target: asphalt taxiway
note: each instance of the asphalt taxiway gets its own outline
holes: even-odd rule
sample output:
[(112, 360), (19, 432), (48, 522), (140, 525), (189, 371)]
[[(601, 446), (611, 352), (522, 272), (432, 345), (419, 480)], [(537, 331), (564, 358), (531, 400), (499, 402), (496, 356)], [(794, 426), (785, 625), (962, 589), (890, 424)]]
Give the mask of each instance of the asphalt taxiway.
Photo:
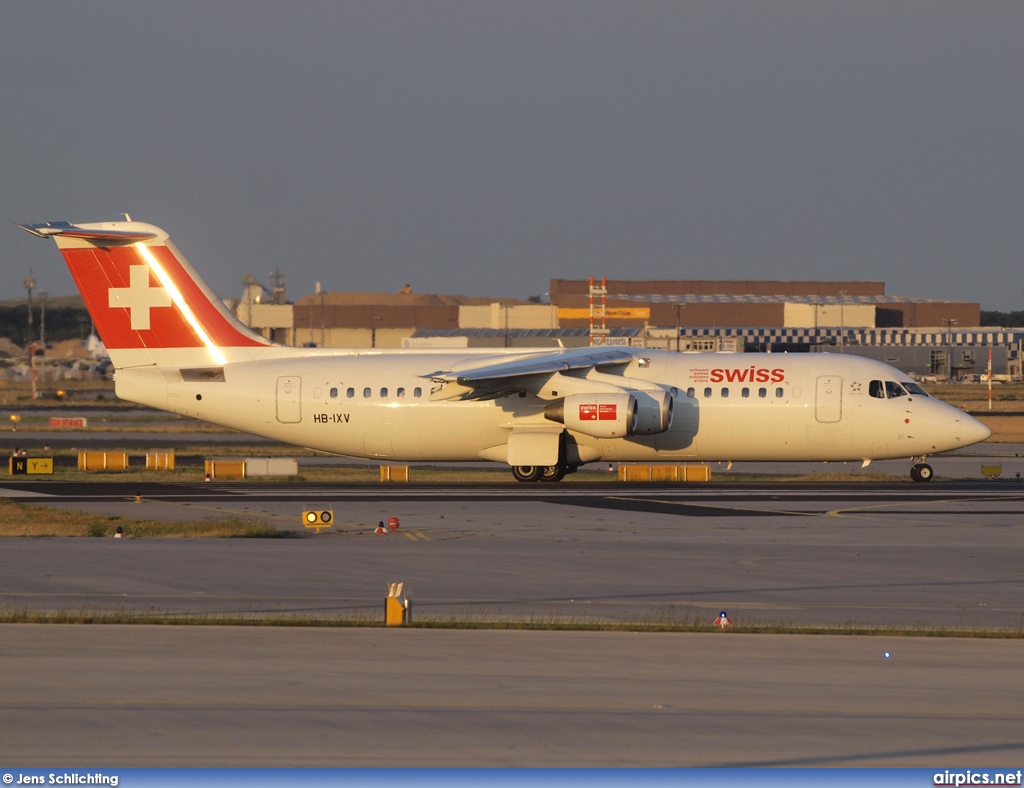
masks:
[[(580, 632), (378, 628), (50, 625), (3, 626), (0, 654), (0, 755), (23, 766), (737, 766), (886, 766), (1018, 768), (1024, 756), (1024, 739), (1018, 731), (1024, 688), (1024, 640), (996, 638)], [(414, 621), (531, 621), (708, 622), (725, 610), (735, 623), (943, 627), (964, 632), (1024, 630), (1024, 487), (1012, 481), (666, 485), (342, 485), (245, 482), (152, 484), (9, 481), (0, 482), (0, 495), (28, 503), (111, 516), (174, 519), (243, 517), (269, 523), (287, 535), (280, 539), (5, 539), (0, 552), (0, 605), (6, 610), (156, 612), (168, 617), (199, 614), (327, 620), (382, 615), (386, 583), (403, 581), (410, 590)], [(299, 517), (304, 507), (333, 508), (336, 527), (318, 536), (305, 532)], [(398, 530), (375, 535), (376, 523), (398, 516)]]
[(350, 629), (247, 627), (20, 626), (4, 628), (0, 657), (0, 751), (8, 767), (248, 766), (886, 766), (1019, 768), (1024, 756), (1020, 724), (1020, 673), (1024, 641), (823, 636)]
[[(6, 608), (156, 610), (164, 612), (257, 613), (339, 616), (376, 615), (387, 583), (402, 581), (412, 588), (415, 615), (430, 618), (544, 617), (577, 620), (704, 620), (725, 609), (735, 622), (764, 623), (1020, 629), (1024, 624), (1023, 489), (1015, 483), (695, 485), (359, 485), (236, 483), (157, 484), (26, 482), (0, 484), (0, 493), (31, 503), (117, 516), (156, 519), (213, 519), (236, 516), (263, 522), (298, 538), (271, 540), (23, 539), (6, 541), (0, 559), (0, 601)], [(306, 508), (331, 508), (335, 527), (320, 535), (305, 532), (300, 513)], [(398, 531), (374, 534), (378, 522), (399, 517)]]

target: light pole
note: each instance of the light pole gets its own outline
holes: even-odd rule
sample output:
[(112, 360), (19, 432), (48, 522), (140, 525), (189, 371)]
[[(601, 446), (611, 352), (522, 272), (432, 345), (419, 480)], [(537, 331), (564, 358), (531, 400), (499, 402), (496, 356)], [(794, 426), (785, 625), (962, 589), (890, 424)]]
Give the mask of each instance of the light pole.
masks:
[(819, 309), (820, 305), (817, 301), (813, 303), (814, 315), (814, 345), (813, 352), (820, 352), (819, 343)]
[[(252, 288), (256, 283), (255, 277), (250, 274), (242, 276), (241, 283), (243, 287), (243, 291), (245, 310), (245, 318), (242, 322), (249, 328), (253, 328), (252, 309), (253, 301)], [(240, 304), (239, 313), (242, 309)]]
[(41, 305), (40, 334), (40, 343), (45, 351), (46, 346), (45, 331), (45, 324), (46, 302), (48, 294), (46, 291), (39, 291), (38, 295), (40, 299)]
[(951, 329), (959, 323), (956, 319), (948, 318), (943, 320), (946, 327), (947, 359), (947, 380), (953, 381), (953, 369), (951, 348), (952, 344), (952, 334)]
[(839, 340), (840, 342), (840, 351), (843, 355), (845, 344), (845, 326), (844, 311), (846, 291), (844, 290), (839, 290), (840, 299), (841, 321), (841, 328)]
[(320, 298), (320, 339), (321, 337), (320, 348), (326, 347), (325, 328), (325, 294), (322, 288), (321, 282), (318, 280), (315, 284), (315, 292)]
[(32, 270), (30, 267), (30, 275), (22, 282), (27, 291), (27, 332), (26, 345), (29, 356), (29, 363), (31, 383), (31, 395), (33, 400), (37, 398), (38, 394), (36, 384), (35, 351), (33, 336), (33, 317), (32, 292), (36, 285)]
[(32, 292), (37, 285), (30, 267), (30, 275), (22, 282), (27, 291), (27, 322), (28, 330), (26, 340), (26, 345), (31, 345), (33, 338), (33, 315)]

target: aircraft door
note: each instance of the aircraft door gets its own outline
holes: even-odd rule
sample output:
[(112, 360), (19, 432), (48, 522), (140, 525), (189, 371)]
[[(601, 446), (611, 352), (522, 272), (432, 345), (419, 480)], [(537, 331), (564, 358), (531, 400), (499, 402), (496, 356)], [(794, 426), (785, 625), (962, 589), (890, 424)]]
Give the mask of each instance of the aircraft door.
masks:
[(816, 391), (816, 420), (821, 423), (832, 423), (839, 422), (842, 417), (842, 378), (837, 375), (818, 376)]
[(277, 379), (276, 408), (277, 420), (282, 423), (298, 423), (301, 419), (301, 378), (297, 376), (282, 376)]

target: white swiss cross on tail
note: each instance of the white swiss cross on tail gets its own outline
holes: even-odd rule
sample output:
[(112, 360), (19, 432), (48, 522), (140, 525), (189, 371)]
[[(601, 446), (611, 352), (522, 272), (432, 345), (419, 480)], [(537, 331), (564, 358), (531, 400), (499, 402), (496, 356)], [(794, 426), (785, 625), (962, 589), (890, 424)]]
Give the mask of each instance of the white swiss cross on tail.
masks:
[(129, 274), (130, 278), (129, 287), (125, 288), (111, 287), (108, 292), (108, 305), (112, 308), (128, 308), (132, 330), (149, 330), (151, 326), (151, 309), (174, 306), (171, 297), (164, 287), (150, 285), (150, 272), (146, 264), (130, 265)]

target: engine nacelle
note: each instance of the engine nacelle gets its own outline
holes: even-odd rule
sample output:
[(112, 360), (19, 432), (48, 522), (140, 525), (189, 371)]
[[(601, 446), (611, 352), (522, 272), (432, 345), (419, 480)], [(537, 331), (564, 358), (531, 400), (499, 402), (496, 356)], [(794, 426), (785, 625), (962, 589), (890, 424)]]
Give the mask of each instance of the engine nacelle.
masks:
[(571, 395), (546, 407), (544, 411), (545, 418), (565, 425), (569, 430), (599, 438), (618, 438), (630, 436), (635, 432), (638, 415), (638, 404), (635, 397), (627, 392), (619, 394), (581, 394)]
[(662, 390), (656, 391), (636, 391), (633, 396), (637, 399), (638, 412), (634, 434), (639, 435), (647, 435), (661, 433), (670, 429), (672, 421), (674, 405), (674, 398), (669, 392)]

